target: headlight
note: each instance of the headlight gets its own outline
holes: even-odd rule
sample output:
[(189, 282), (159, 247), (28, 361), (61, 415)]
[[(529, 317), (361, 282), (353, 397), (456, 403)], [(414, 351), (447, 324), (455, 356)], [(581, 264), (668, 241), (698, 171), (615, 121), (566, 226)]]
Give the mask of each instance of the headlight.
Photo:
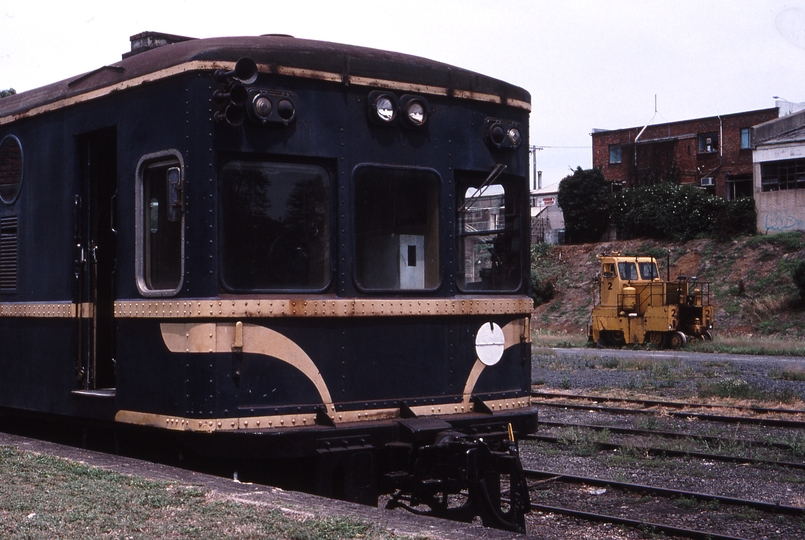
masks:
[(427, 101), (423, 97), (404, 95), (400, 100), (400, 106), (403, 111), (403, 115), (404, 124), (410, 127), (418, 128), (424, 126), (428, 120), (430, 107)]
[(369, 97), (370, 109), (370, 119), (376, 123), (387, 125), (391, 124), (396, 120), (398, 111), (398, 106), (396, 97), (392, 94), (383, 92), (372, 92)]

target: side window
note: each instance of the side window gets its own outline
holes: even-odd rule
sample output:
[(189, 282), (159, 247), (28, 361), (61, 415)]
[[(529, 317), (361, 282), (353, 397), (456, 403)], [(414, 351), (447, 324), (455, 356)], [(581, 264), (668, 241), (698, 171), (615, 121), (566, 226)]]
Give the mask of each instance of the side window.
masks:
[(224, 287), (235, 292), (281, 290), (324, 290), (330, 283), (330, 178), (328, 172), (319, 165), (247, 161), (230, 161), (223, 166), (219, 181), (221, 220), (221, 277)]
[(183, 163), (177, 151), (167, 151), (142, 157), (137, 169), (136, 190), (136, 225), (137, 243), (136, 258), (138, 287), (143, 296), (168, 296), (176, 294), (182, 286), (184, 271)]
[(441, 179), (435, 171), (419, 169), (402, 169), (365, 166), (357, 169), (354, 174), (355, 254), (355, 278), (357, 286), (366, 290), (397, 290), (436, 289), (440, 283), (439, 206)]
[(0, 200), (7, 204), (14, 203), (19, 193), (21, 187), (23, 176), (23, 157), (21, 143), (14, 135), (7, 135), (0, 142)]
[(520, 288), (522, 281), (522, 245), (521, 236), (523, 204), (527, 196), (519, 182), (502, 181), (487, 185), (482, 176), (471, 179), (457, 179), (458, 232), (458, 261), (457, 284), (462, 291), (514, 291)]

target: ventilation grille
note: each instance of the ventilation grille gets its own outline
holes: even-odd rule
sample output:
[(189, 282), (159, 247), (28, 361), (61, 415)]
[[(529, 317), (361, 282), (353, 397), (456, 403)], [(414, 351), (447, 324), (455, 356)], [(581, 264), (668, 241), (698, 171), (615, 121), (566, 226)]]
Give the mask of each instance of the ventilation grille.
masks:
[(18, 259), (18, 241), (17, 224), (18, 220), (17, 216), (6, 217), (0, 218), (0, 291), (13, 291), (17, 289)]

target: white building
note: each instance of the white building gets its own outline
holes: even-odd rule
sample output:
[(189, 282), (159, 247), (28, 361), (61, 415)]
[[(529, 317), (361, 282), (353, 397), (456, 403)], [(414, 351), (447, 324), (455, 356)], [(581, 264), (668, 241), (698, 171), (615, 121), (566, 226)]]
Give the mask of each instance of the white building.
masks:
[(760, 234), (771, 234), (795, 230), (805, 230), (805, 111), (799, 111), (758, 125), (753, 128), (753, 161), (754, 195), (757, 211), (757, 229)]

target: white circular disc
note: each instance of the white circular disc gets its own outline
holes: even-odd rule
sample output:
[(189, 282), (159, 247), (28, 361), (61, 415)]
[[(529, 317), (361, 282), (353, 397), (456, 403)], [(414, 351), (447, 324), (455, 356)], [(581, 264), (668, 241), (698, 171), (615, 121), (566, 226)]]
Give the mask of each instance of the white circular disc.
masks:
[(488, 366), (492, 366), (499, 362), (503, 354), (505, 347), (505, 338), (501, 327), (495, 323), (484, 323), (479, 329), (477, 333), (475, 342), (477, 354), (482, 363)]

